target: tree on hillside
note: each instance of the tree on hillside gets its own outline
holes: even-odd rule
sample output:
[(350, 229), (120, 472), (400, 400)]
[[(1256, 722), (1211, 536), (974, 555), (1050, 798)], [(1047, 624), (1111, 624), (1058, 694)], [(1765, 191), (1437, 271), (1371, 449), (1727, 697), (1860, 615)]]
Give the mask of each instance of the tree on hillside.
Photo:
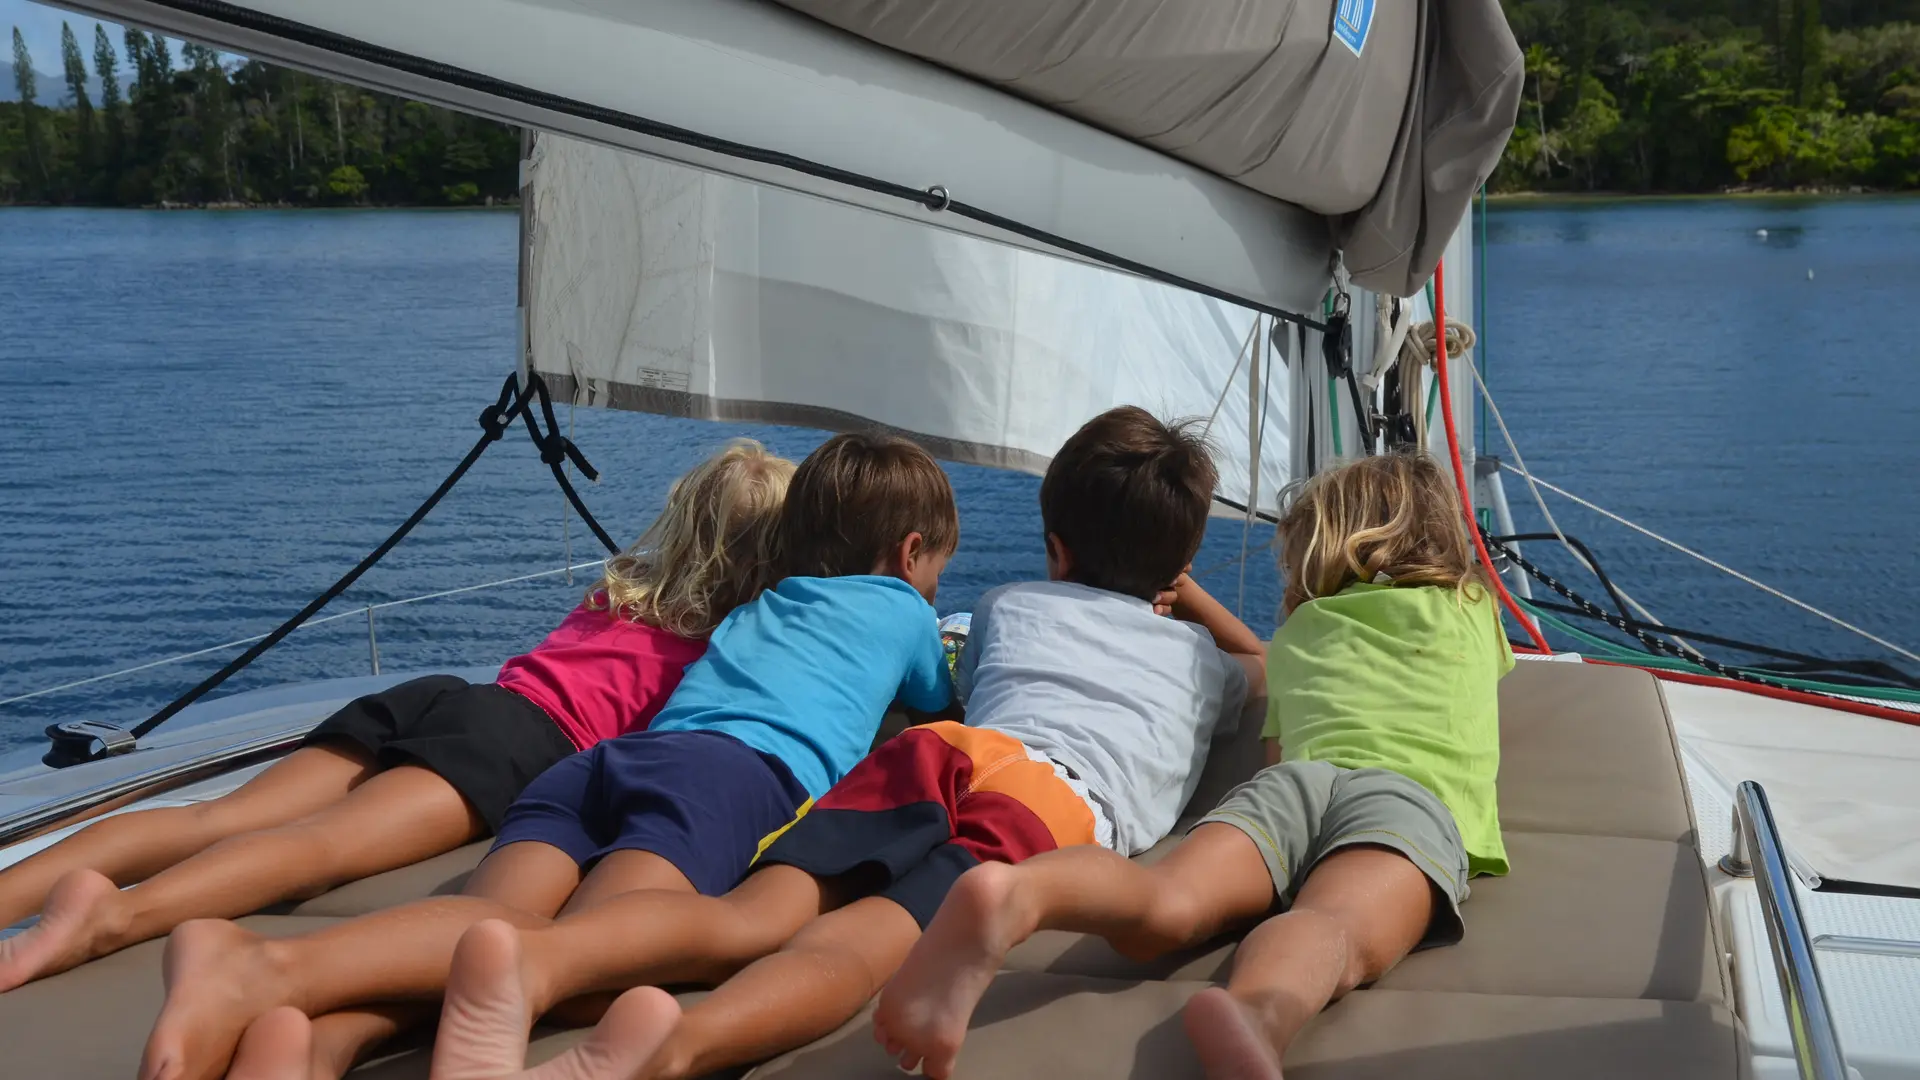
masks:
[(39, 108), (36, 103), (36, 78), (30, 55), (20, 29), (15, 25), (12, 36), (14, 76), (22, 128), (22, 154), (20, 180), (23, 193), (30, 199), (44, 198), (51, 185), (47, 167), (47, 156)]
[(74, 112), (75, 148), (73, 165), (84, 176), (90, 177), (96, 174), (99, 164), (96, 145), (94, 112), (87, 90), (88, 71), (77, 40), (69, 24), (62, 22), (62, 49), (65, 79)]
[(227, 76), (219, 61), (219, 54), (211, 48), (190, 43), (183, 47), (183, 59), (187, 61), (193, 89), (188, 101), (188, 116), (197, 151), (188, 158), (195, 196), (204, 201), (222, 198), (231, 202), (235, 197), (230, 150), (232, 134), (232, 113)]
[(95, 24), (94, 64), (101, 83), (101, 117), (104, 136), (104, 150), (99, 159), (100, 170), (93, 188), (107, 202), (119, 202), (120, 176), (125, 164), (125, 121), (118, 68), (118, 59), (103, 25)]

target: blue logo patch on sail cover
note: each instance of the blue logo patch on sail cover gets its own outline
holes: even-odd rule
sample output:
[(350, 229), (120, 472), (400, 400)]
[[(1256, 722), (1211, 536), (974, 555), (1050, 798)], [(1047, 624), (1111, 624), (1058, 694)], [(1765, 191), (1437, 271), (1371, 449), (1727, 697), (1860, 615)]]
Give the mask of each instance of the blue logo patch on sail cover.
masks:
[(1375, 0), (1339, 0), (1335, 9), (1332, 34), (1334, 38), (1345, 44), (1357, 58), (1361, 53), (1370, 29), (1375, 7)]

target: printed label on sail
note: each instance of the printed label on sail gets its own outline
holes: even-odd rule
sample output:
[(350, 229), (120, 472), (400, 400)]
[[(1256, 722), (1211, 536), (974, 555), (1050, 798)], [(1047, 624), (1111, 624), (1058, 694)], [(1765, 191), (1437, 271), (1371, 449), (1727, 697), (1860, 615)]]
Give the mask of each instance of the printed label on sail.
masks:
[(1335, 9), (1332, 36), (1344, 44), (1358, 57), (1364, 48), (1374, 14), (1375, 0), (1340, 0)]

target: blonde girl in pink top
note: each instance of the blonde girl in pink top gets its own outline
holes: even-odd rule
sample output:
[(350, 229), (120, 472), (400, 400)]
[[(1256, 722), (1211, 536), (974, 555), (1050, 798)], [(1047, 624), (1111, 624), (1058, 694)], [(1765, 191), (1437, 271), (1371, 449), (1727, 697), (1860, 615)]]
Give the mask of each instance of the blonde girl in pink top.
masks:
[(794, 465), (740, 439), (675, 482), (661, 516), (630, 549), (615, 557), (582, 603), (533, 651), (505, 662), (495, 683), (471, 685), (453, 676), (426, 676), (353, 701), (313, 729), (303, 746), (227, 796), (192, 806), (153, 809), (106, 818), (0, 873), (0, 928), (41, 911), (37, 925), (0, 943), (0, 992), (162, 934), (191, 918), (233, 918), (427, 858), (491, 834), (520, 789), (557, 761), (602, 740), (646, 727), (705, 648), (706, 637), (727, 614), (762, 591), (770, 537)]

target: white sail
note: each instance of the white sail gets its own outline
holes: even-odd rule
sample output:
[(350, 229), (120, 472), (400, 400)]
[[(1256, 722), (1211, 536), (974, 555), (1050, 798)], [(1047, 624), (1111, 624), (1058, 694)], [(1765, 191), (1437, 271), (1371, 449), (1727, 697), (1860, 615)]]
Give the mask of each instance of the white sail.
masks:
[(920, 223), (1049, 251), (1047, 243), (951, 212), (943, 213), (837, 178), (865, 178), (915, 193), (941, 185), (952, 199), (1033, 230), (1109, 253), (1253, 303), (1298, 311), (1318, 301), (1332, 248), (1326, 219), (1125, 138), (760, 0), (238, 0), (59, 0), (66, 7), (430, 102), (906, 216)]
[[(1287, 474), (1289, 411), (1284, 366), (1262, 348), (1251, 311), (1136, 277), (561, 137), (541, 135), (529, 161), (526, 308), (529, 364), (562, 397), (586, 404), (716, 419), (847, 429), (881, 424), (910, 433), (944, 458), (1035, 472), (1084, 419), (1115, 404), (1138, 404), (1164, 416), (1210, 416), (1227, 500), (1271, 508)], [(1264, 415), (1257, 493), (1251, 481), (1256, 408)]]

